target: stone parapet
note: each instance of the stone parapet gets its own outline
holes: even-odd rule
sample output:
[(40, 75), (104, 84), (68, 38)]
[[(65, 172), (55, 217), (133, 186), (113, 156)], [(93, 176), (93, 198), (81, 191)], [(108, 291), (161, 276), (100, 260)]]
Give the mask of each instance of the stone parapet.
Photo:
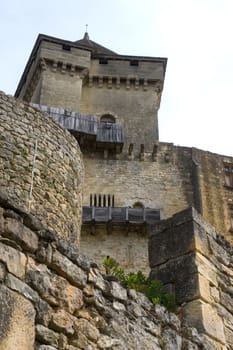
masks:
[(175, 291), (176, 301), (180, 308), (180, 312), (182, 323), (197, 328), (199, 332), (210, 339), (213, 345), (213, 348), (220, 349), (228, 345), (230, 350), (233, 346), (232, 338), (233, 332), (232, 324), (233, 320), (232, 295), (232, 279), (233, 275), (232, 270), (233, 265), (232, 263), (233, 247), (208, 223), (192, 208), (190, 208), (175, 215), (171, 218), (163, 221), (154, 226), (150, 226), (149, 253), (149, 258), (151, 270), (150, 277), (160, 279), (165, 285), (168, 290)]

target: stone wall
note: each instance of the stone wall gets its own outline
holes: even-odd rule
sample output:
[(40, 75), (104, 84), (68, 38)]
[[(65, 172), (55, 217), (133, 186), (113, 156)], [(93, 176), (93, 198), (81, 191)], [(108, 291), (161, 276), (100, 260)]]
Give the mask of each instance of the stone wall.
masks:
[[(147, 152), (142, 156), (137, 150), (130, 156), (124, 152), (116, 157), (110, 154), (105, 159), (102, 153), (92, 153), (84, 151), (84, 157), (85, 173), (83, 202), (86, 206), (90, 205), (90, 195), (99, 194), (114, 195), (116, 207), (133, 207), (134, 203), (141, 202), (144, 206), (161, 210), (161, 217), (165, 219), (190, 206), (195, 207), (204, 217), (208, 221), (232, 243), (232, 223), (230, 210), (233, 204), (233, 188), (225, 185), (224, 164), (233, 164), (233, 158), (215, 154), (192, 148), (181, 147), (166, 143), (159, 143), (155, 154)], [(81, 249), (99, 262), (107, 255), (113, 256), (127, 270), (139, 269), (147, 273), (149, 269), (147, 261), (147, 248), (148, 236), (146, 230), (132, 230), (129, 234), (126, 226), (120, 230), (108, 230), (104, 227), (99, 226), (95, 231), (94, 236), (92, 231), (82, 227)]]
[(233, 243), (231, 215), (230, 214), (230, 209), (233, 203), (233, 187), (227, 186), (224, 172), (225, 164), (233, 165), (233, 157), (229, 157), (195, 149), (193, 149), (193, 156), (197, 163), (199, 169), (201, 198), (204, 218), (209, 222), (232, 243)]
[(46, 228), (37, 218), (20, 208), (0, 194), (0, 310), (1, 314), (0, 323), (0, 350), (30, 350), (34, 349), (43, 350), (79, 350), (116, 349), (123, 350), (186, 350), (213, 349), (208, 341), (188, 326), (182, 327), (179, 318), (158, 305), (152, 305), (145, 296), (132, 290), (127, 290), (115, 280), (101, 274), (96, 264), (81, 254), (78, 249)]
[(6, 191), (9, 198), (13, 199), (19, 205), (37, 215), (50, 229), (54, 229), (61, 236), (68, 238), (77, 243), (79, 239), (81, 220), (82, 197), (83, 167), (82, 158), (79, 147), (75, 138), (70, 135), (70, 133), (61, 127), (45, 114), (39, 112), (27, 104), (20, 103), (13, 98), (0, 93), (0, 187)]
[[(114, 195), (115, 201), (115, 207), (133, 207), (134, 203), (139, 202), (143, 204), (145, 208), (152, 208), (161, 209), (161, 218), (167, 218), (171, 216), (175, 213), (193, 205), (194, 201), (194, 196), (192, 150), (188, 148), (175, 147), (171, 144), (160, 143), (153, 161), (151, 153), (146, 153), (141, 161), (139, 155), (136, 151), (131, 160), (126, 154), (122, 154), (118, 159), (111, 159), (110, 155), (108, 159), (103, 159), (102, 155), (98, 154), (88, 154), (84, 152), (84, 163), (85, 171), (83, 205), (90, 206), (90, 195), (99, 194)], [(97, 262), (102, 262), (104, 257), (109, 255), (115, 258), (127, 271), (134, 270), (140, 270), (147, 274), (149, 272), (148, 255), (148, 238), (146, 228), (132, 227), (130, 231), (127, 223), (121, 227), (116, 229), (112, 228), (107, 230), (103, 225), (96, 227), (95, 234), (88, 228), (82, 227), (81, 238), (81, 250), (91, 256)]]
[(233, 349), (233, 307), (232, 298), (233, 294), (232, 287), (233, 279), (232, 266), (233, 248), (221, 235), (217, 234), (214, 228), (209, 224), (193, 209), (189, 209), (177, 214), (169, 220), (163, 221), (156, 226), (150, 228), (151, 232), (149, 244), (149, 255), (151, 270), (150, 277), (161, 279), (168, 289), (175, 292), (177, 304), (180, 305), (180, 316), (184, 324), (194, 327), (210, 341), (213, 349)]

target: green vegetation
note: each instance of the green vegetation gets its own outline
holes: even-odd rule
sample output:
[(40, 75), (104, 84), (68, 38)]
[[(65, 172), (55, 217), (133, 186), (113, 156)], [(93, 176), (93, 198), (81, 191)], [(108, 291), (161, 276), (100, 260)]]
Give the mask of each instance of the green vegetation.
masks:
[(117, 277), (126, 287), (134, 289), (139, 292), (144, 293), (153, 304), (160, 304), (166, 307), (170, 311), (175, 311), (175, 298), (173, 294), (166, 293), (163, 291), (163, 287), (161, 281), (157, 280), (149, 280), (141, 271), (135, 272), (137, 273), (132, 272), (125, 274), (124, 270), (120, 267), (118, 262), (114, 259), (108, 256), (104, 260), (103, 264), (107, 275), (111, 275)]

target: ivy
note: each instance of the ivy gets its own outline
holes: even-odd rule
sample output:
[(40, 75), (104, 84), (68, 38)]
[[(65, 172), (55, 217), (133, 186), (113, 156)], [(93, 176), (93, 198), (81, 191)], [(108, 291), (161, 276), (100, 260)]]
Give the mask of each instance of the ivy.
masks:
[(153, 304), (160, 304), (166, 307), (170, 311), (175, 311), (175, 298), (173, 294), (163, 292), (163, 284), (158, 280), (151, 280), (144, 275), (141, 271), (136, 272), (131, 272), (127, 274), (124, 271), (119, 265), (117, 261), (111, 257), (107, 256), (104, 260), (103, 264), (105, 271), (107, 275), (111, 275), (117, 277), (127, 288), (134, 289), (138, 292), (144, 293)]

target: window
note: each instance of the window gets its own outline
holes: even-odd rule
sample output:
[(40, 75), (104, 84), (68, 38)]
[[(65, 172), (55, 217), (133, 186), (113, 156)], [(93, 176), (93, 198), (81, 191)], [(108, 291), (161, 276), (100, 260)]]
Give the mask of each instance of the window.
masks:
[(139, 61), (137, 60), (131, 60), (130, 62), (130, 66), (138, 66), (139, 65)]
[(133, 205), (133, 208), (139, 209), (140, 208), (144, 208), (144, 206), (141, 202), (137, 201), (139, 202), (135, 202)]
[(99, 64), (108, 64), (108, 62), (107, 58), (100, 58), (99, 60)]
[(224, 167), (225, 181), (225, 185), (228, 187), (233, 188), (233, 164), (226, 164), (225, 162)]
[(66, 51), (71, 51), (71, 47), (69, 45), (65, 44), (63, 44), (62, 49)]
[(231, 226), (230, 231), (233, 232), (233, 206), (230, 206), (229, 211), (230, 209), (230, 220)]
[(101, 123), (115, 123), (115, 117), (113, 115), (109, 114), (106, 114), (102, 116), (100, 120)]
[(98, 194), (90, 194), (90, 206), (99, 207), (114, 207), (114, 202), (115, 200), (114, 195)]

